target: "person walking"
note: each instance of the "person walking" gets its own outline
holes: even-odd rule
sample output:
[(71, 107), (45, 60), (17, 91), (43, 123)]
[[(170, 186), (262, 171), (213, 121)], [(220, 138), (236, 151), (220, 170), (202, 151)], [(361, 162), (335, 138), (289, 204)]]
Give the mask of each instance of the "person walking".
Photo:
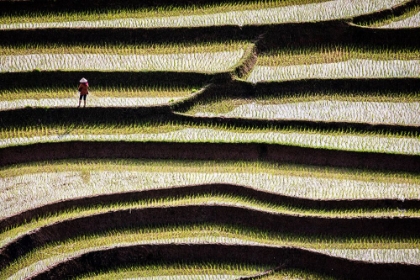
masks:
[(80, 107), (82, 99), (84, 100), (84, 107), (86, 107), (86, 98), (89, 93), (88, 91), (89, 85), (87, 79), (83, 78), (80, 81), (80, 86), (79, 84), (78, 90), (80, 94), (79, 103), (78, 107)]

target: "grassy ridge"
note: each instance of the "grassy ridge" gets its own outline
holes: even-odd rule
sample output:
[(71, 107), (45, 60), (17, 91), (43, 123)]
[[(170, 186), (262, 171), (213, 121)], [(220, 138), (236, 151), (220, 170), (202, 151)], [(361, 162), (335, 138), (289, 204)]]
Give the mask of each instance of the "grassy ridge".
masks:
[[(237, 25), (241, 26), (248, 25), (275, 24), (293, 22), (313, 22), (340, 19), (348, 19), (360, 15), (372, 13), (391, 8), (396, 5), (404, 2), (404, 0), (396, 0), (370, 1), (368, 4), (364, 1), (353, 1), (350, 6), (344, 2), (336, 1), (330, 1), (305, 5), (278, 7), (273, 8), (237, 10), (230, 9), (230, 12), (218, 12), (214, 13), (207, 11), (202, 14), (196, 14), (186, 11), (185, 14), (177, 16), (167, 16), (139, 18), (126, 18), (111, 20), (96, 19), (91, 21), (68, 21), (68, 20), (52, 22), (37, 21), (36, 18), (29, 23), (21, 23), (0, 25), (1, 29), (49, 28), (101, 28), (105, 27), (142, 28), (171, 27), (223, 26), (224, 25)], [(282, 13), (282, 17), (277, 16)]]
[[(320, 273), (324, 273), (340, 277), (343, 271), (347, 275), (351, 274), (351, 278), (368, 279), (372, 277), (384, 277), (388, 276), (397, 277), (403, 273), (409, 279), (416, 279), (419, 270), (418, 266), (399, 263), (387, 263), (355, 262), (351, 260), (333, 257), (324, 254), (297, 248), (258, 246), (223, 244), (156, 244), (134, 245), (109, 247), (90, 252), (81, 252), (70, 260), (66, 259), (47, 267), (38, 263), (33, 265), (38, 267), (37, 277), (51, 276), (58, 277), (66, 275), (78, 267), (78, 273), (88, 273), (100, 269), (109, 269), (110, 266), (117, 267), (127, 262), (134, 263), (141, 261), (146, 248), (150, 262), (157, 261), (163, 257), (168, 262), (184, 258), (194, 262), (227, 262), (232, 261), (232, 257), (236, 256), (244, 262), (253, 263), (253, 262), (278, 268), (291, 268), (306, 269)], [(17, 276), (22, 276), (30, 274), (33, 266), (18, 272)], [(103, 260), (99, 263), (91, 264), (93, 258)], [(278, 254), (283, 257), (279, 263)], [(362, 271), (356, 268), (360, 266), (364, 267)], [(111, 256), (117, 256), (114, 260)], [(364, 278), (367, 274), (369, 277)]]
[[(24, 165), (20, 168), (4, 168), (2, 175), (4, 186), (1, 197), (3, 208), (1, 215), (4, 218), (38, 207), (66, 200), (75, 200), (74, 206), (71, 202), (66, 208), (77, 206), (84, 200), (77, 202), (79, 198), (104, 195), (104, 201), (108, 201), (107, 195), (117, 195), (109, 201), (119, 202), (117, 194), (121, 193), (122, 201), (129, 202), (128, 207), (132, 204), (124, 195), (132, 192), (140, 201), (145, 200), (141, 205), (153, 205), (162, 203), (170, 205), (201, 203), (213, 195), (212, 191), (199, 187), (175, 189), (174, 192), (186, 196), (180, 202), (175, 198), (165, 197), (165, 189), (176, 186), (191, 186), (205, 184), (217, 184), (221, 183), (239, 185), (251, 188), (256, 193), (250, 192), (243, 188), (220, 187), (214, 194), (229, 203), (249, 204), (262, 209), (300, 213), (315, 215), (337, 216), (344, 215), (367, 215), (382, 216), (381, 211), (390, 215), (417, 215), (417, 210), (402, 212), (391, 203), (379, 203), (372, 207), (360, 203), (356, 206), (334, 206), (331, 212), (327, 210), (330, 206), (318, 204), (281, 199), (276, 202), (273, 197), (261, 195), (267, 192), (273, 196), (279, 195), (312, 200), (343, 200), (343, 205), (347, 205), (345, 200), (379, 200), (384, 199), (400, 201), (417, 199), (419, 180), (417, 175), (402, 173), (376, 173), (320, 167), (284, 166), (266, 163), (197, 161), (140, 161), (136, 160), (126, 161), (117, 160), (109, 161), (80, 161), (66, 161), (55, 164), (36, 163)], [(144, 196), (155, 192), (144, 192), (148, 190), (156, 190), (156, 200), (149, 201)], [(27, 200), (33, 201), (30, 206), (21, 203)], [(39, 166), (43, 167), (44, 173), (39, 173)], [(58, 184), (62, 187), (53, 187)], [(99, 202), (90, 202), (95, 205)], [(16, 193), (21, 194), (17, 198)]]
[(391, 14), (382, 18), (377, 19), (373, 19), (365, 21), (361, 21), (361, 22), (358, 21), (355, 23), (371, 27), (380, 27), (388, 25), (398, 21), (401, 21), (408, 18), (413, 16), (419, 12), (420, 10), (420, 5), (416, 4), (412, 5), (408, 5), (406, 9), (402, 9), (401, 12), (398, 12), (394, 14)]
[(420, 58), (420, 49), (409, 47), (399, 47), (383, 46), (382, 48), (378, 47), (373, 47), (366, 45), (349, 45), (321, 45), (308, 47), (294, 48), (284, 48), (280, 47), (274, 50), (268, 51), (259, 55), (257, 65), (270, 66), (310, 65), (311, 64), (332, 63), (344, 61), (351, 59), (389, 60), (414, 60)]
[(280, 128), (270, 127), (266, 128), (232, 127), (220, 125), (200, 125), (188, 124), (176, 122), (146, 123), (91, 123), (85, 124), (65, 123), (46, 125), (30, 125), (17, 127), (13, 126), (4, 129), (0, 135), (0, 147), (20, 146), (37, 143), (52, 143), (81, 140), (86, 141), (126, 141), (143, 142), (156, 141), (186, 143), (264, 143), (337, 150), (367, 152), (373, 152), (417, 155), (419, 151), (419, 143), (418, 134), (413, 132), (392, 133), (384, 131), (377, 133), (372, 132), (366, 133), (349, 130), (296, 129), (292, 127), (288, 128)]
[[(412, 126), (420, 126), (420, 120), (418, 113), (420, 103), (416, 102), (411, 103), (405, 102), (386, 102), (382, 103), (364, 102), (334, 101), (330, 101), (322, 100), (322, 101), (291, 104), (259, 104), (252, 101), (238, 106), (231, 111), (221, 114), (205, 111), (198, 112), (194, 115), (202, 117), (212, 117), (221, 116), (231, 118), (264, 119), (271, 120), (280, 119), (334, 122), (348, 122)], [(396, 116), (395, 112), (402, 112)]]
[(420, 94), (415, 92), (409, 93), (387, 92), (377, 91), (379, 92), (359, 92), (355, 90), (354, 92), (330, 92), (326, 91), (308, 92), (300, 92), (297, 94), (289, 94), (286, 92), (274, 92), (270, 95), (260, 95), (256, 94), (252, 97), (228, 96), (219, 96), (198, 102), (193, 106), (188, 109), (185, 113), (193, 115), (199, 112), (209, 112), (217, 114), (221, 114), (229, 112), (238, 106), (251, 103), (264, 104), (281, 104), (322, 101), (336, 101), (359, 102), (393, 102), (397, 103), (404, 102), (420, 102)]
[(49, 162), (38, 162), (2, 167), (0, 170), (0, 178), (4, 178), (38, 173), (42, 165), (43, 172), (51, 172), (78, 171), (82, 172), (114, 170), (115, 171), (161, 172), (163, 169), (167, 172), (177, 172), (194, 173), (201, 172), (232, 173), (265, 173), (275, 175), (306, 176), (318, 178), (324, 178), (357, 180), (383, 182), (420, 183), (418, 176), (411, 174), (384, 172), (375, 172), (362, 170), (340, 169), (329, 167), (318, 167), (306, 165), (280, 165), (272, 163), (261, 162), (229, 161), (215, 161), (205, 160), (201, 161), (171, 160), (138, 160), (131, 159), (105, 160), (69, 160)]
[(420, 60), (386, 60), (382, 61), (353, 59), (341, 62), (304, 65), (282, 66), (256, 66), (248, 77), (247, 81), (254, 83), (269, 81), (301, 80), (310, 79), (349, 79), (354, 78), (359, 79), (374, 78), (378, 79), (395, 78), (418, 78), (420, 69)]
[[(214, 279), (236, 279), (240, 276), (252, 276), (261, 274), (261, 271), (271, 271), (266, 267), (254, 266), (246, 264), (241, 265), (233, 264), (221, 264), (217, 263), (211, 264), (207, 263), (187, 264), (161, 264), (146, 266), (135, 266), (123, 268), (115, 271), (108, 271), (93, 273), (77, 278), (82, 280), (87, 279), (97, 280), (108, 279), (138, 277), (145, 277), (138, 279), (147, 280), (158, 275), (161, 280), (172, 279), (180, 280), (193, 279), (211, 280)], [(282, 269), (281, 271), (268, 273), (266, 276), (262, 276), (258, 279), (269, 280), (285, 280), (289, 279), (326, 280), (331, 280), (335, 278), (298, 269)]]
[[(41, 260), (49, 260), (41, 265), (45, 266), (49, 263), (68, 257), (73, 254), (86, 250), (87, 251), (106, 246), (113, 246), (127, 244), (157, 244), (169, 242), (182, 243), (188, 240), (193, 243), (220, 242), (227, 244), (264, 244), (274, 246), (291, 246), (316, 250), (322, 252), (335, 249), (341, 249), (344, 257), (347, 251), (350, 254), (359, 250), (372, 250), (372, 252), (381, 250), (383, 257), (388, 252), (395, 256), (396, 260), (400, 256), (404, 256), (404, 248), (411, 248), (409, 244), (416, 240), (408, 239), (391, 239), (376, 237), (339, 239), (326, 237), (303, 237), (278, 234), (270, 232), (258, 231), (252, 229), (228, 225), (208, 224), (200, 224), (202, 225), (184, 226), (178, 226), (154, 227), (121, 231), (104, 232), (100, 234), (88, 236), (82, 236), (64, 241), (47, 245), (32, 252), (21, 258), (16, 262), (4, 270), (0, 275), (3, 277), (10, 275)], [(376, 260), (380, 262), (381, 258), (380, 253)], [(411, 261), (416, 262), (415, 256)]]
[[(148, 242), (148, 236), (152, 236), (153, 243), (167, 242), (168, 238), (173, 241), (179, 239), (187, 238), (183, 242), (187, 240), (191, 242), (201, 236), (208, 237), (211, 232), (209, 241), (214, 240), (211, 238), (226, 238), (226, 242), (231, 239), (239, 240), (233, 242), (247, 242), (247, 241), (285, 246), (295, 246), (307, 248), (325, 249), (330, 248), (356, 249), (367, 248), (374, 249), (385, 248), (389, 249), (396, 248), (412, 248), (413, 244), (419, 244), (415, 239), (398, 238), (366, 237), (333, 238), (326, 236), (310, 236), (304, 237), (293, 235), (281, 234), (273, 232), (269, 233), (265, 232), (260, 229), (242, 229), (235, 226), (231, 227), (228, 225), (197, 225), (199, 226), (175, 227), (169, 226), (139, 230), (135, 229), (126, 232), (112, 231), (104, 234), (104, 238), (102, 234), (89, 235), (52, 245), (41, 249), (40, 253), (36, 253), (34, 258), (31, 253), (28, 259), (38, 258), (41, 256), (50, 256), (56, 254), (69, 254), (70, 251), (76, 251), (85, 248), (108, 245), (112, 243), (118, 243), (122, 244), (139, 240), (144, 240), (140, 242)], [(46, 225), (47, 224), (53, 225), (60, 221), (77, 217), (96, 214), (101, 211), (109, 211), (114, 212), (125, 208), (122, 204), (113, 209), (102, 208), (93, 208), (87, 211), (80, 209), (74, 209), (73, 211), (62, 214), (54, 214), (49, 217), (40, 217), (33, 222), (10, 230), (5, 232), (1, 235), (2, 239), (10, 242), (10, 238), (17, 237), (26, 232)], [(180, 205), (187, 205), (181, 198)], [(209, 197), (204, 197), (205, 202), (209, 200)], [(136, 208), (128, 208), (134, 212)], [(185, 201), (194, 201), (189, 198)], [(224, 203), (222, 198), (219, 202)], [(394, 252), (399, 255), (398, 250)], [(51, 236), (49, 237), (55, 239), (55, 237)], [(25, 267), (27, 263), (22, 264)]]
[[(221, 263), (183, 263), (165, 264), (156, 263), (156, 264), (133, 266), (125, 267), (115, 270), (110, 270), (101, 272), (93, 273), (78, 277), (75, 279), (97, 279), (113, 279), (134, 278), (146, 280), (149, 277), (158, 277), (163, 280), (168, 279), (180, 280), (187, 279), (201, 279), (205, 280), (220, 279), (237, 279), (238, 277), (257, 274), (269, 268), (267, 267), (249, 264)], [(297, 275), (300, 273), (296, 271), (288, 271), (283, 273), (286, 275)], [(305, 275), (305, 273), (300, 271), (301, 275)]]
[(244, 54), (244, 50), (239, 50), (232, 52), (200, 53), (149, 55), (116, 55), (94, 54), (40, 54), (17, 56), (0, 56), (1, 67), (0, 71), (9, 73), (14, 72), (48, 71), (107, 71), (105, 72), (114, 71), (168, 71), (191, 72), (200, 72), (209, 73), (226, 71), (234, 66)]
[(395, 22), (393, 22), (387, 25), (381, 26), (383, 28), (416, 28), (420, 27), (420, 8), (419, 11), (414, 15), (405, 19), (400, 20)]
[(259, 0), (250, 0), (246, 1), (240, 1), (217, 3), (217, 1), (213, 1), (214, 3), (197, 4), (197, 2), (192, 4), (177, 6), (177, 1), (172, 1), (163, 5), (153, 5), (152, 7), (136, 9), (112, 9), (106, 10), (107, 6), (102, 6), (103, 10), (89, 10), (89, 6), (85, 7), (82, 11), (70, 12), (34, 12), (14, 10), (14, 13), (0, 17), (0, 23), (16, 23), (27, 22), (29, 18), (31, 22), (52, 22), (75, 21), (88, 21), (100, 19), (104, 20), (108, 20), (126, 18), (142, 18), (165, 17), (188, 15), (204, 15), (225, 12), (226, 10), (237, 11), (254, 10), (305, 4), (326, 2), (326, 0), (282, 0), (284, 1), (274, 0), (265, 1)]
[[(306, 200), (304, 199), (297, 205), (283, 203), (284, 197), (277, 195), (281, 201), (276, 203), (268, 199), (264, 201), (263, 197), (273, 198), (277, 196), (260, 190), (259, 197), (246, 195), (247, 188), (236, 187), (238, 194), (234, 194), (226, 187), (227, 191), (219, 190), (204, 192), (200, 186), (183, 188), (177, 187), (181, 194), (170, 197), (165, 196), (165, 189), (161, 190), (162, 195), (159, 196), (159, 190), (142, 190), (146, 195), (150, 193), (154, 198), (137, 198), (141, 194), (137, 191), (115, 194), (104, 194), (101, 201), (101, 195), (89, 205), (82, 199), (64, 200), (62, 203), (58, 202), (32, 209), (22, 212), (28, 220), (21, 224), (17, 220), (15, 225), (10, 222), (10, 226), (3, 231), (0, 235), (2, 245), (16, 237), (34, 230), (38, 228), (47, 226), (62, 221), (106, 213), (114, 211), (129, 210), (133, 211), (141, 209), (163, 207), (189, 206), (200, 205), (204, 206), (219, 205), (234, 207), (241, 207), (258, 211), (292, 216), (339, 219), (356, 218), (364, 218), (371, 219), (388, 217), (393, 218), (399, 217), (412, 218), (420, 218), (418, 200), (407, 199), (406, 203), (391, 199), (385, 200), (378, 199), (374, 201), (373, 199), (361, 200), (357, 203), (345, 199), (328, 201)], [(129, 200), (125, 198), (131, 193), (135, 198)], [(2, 226), (14, 218), (3, 220)], [(90, 195), (84, 200), (89, 201)], [(54, 212), (53, 208), (61, 210)], [(97, 201), (103, 202), (100, 206)]]
[[(203, 100), (199, 100), (184, 113), (195, 116), (206, 117), (242, 118), (263, 119), (271, 120), (276, 119), (299, 119), (323, 121), (363, 122), (368, 123), (396, 123), (408, 125), (412, 125), (416, 126), (419, 96), (416, 92), (411, 93), (383, 92), (333, 92), (323, 91), (293, 94), (282, 91), (280, 86), (277, 91), (270, 91), (271, 95), (255, 94), (252, 96), (236, 96), (222, 95), (210, 97)], [(406, 109), (395, 110), (390, 108), (395, 107), (402, 106)], [(409, 115), (410, 109), (413, 114)], [(397, 115), (395, 112), (401, 112)]]
[(116, 42), (105, 43), (100, 41), (96, 44), (66, 44), (62, 43), (46, 44), (39, 44), (29, 43), (21, 45), (0, 45), (0, 54), (5, 56), (10, 55), (46, 54), (108, 54), (131, 55), (160, 54), (191, 53), (196, 53), (230, 51), (241, 49), (244, 49), (251, 44), (246, 41), (227, 41), (187, 42), (169, 43), (169, 42), (157, 44), (143, 42), (139, 44), (124, 44)]
[[(152, 97), (156, 98), (163, 97), (188, 97), (192, 92), (198, 90), (193, 88), (193, 86), (189, 87), (184, 87), (175, 85), (171, 86), (159, 85), (152, 86), (134, 87), (127, 86), (103, 87), (93, 85), (89, 91), (89, 97), (112, 97), (135, 98)], [(39, 99), (58, 98), (70, 98), (78, 99), (78, 95), (75, 94), (77, 90), (78, 84), (76, 80), (74, 87), (60, 87), (38, 88), (13, 88), (5, 89), (0, 91), (0, 102), (4, 101), (8, 101), (30, 99), (41, 100)]]

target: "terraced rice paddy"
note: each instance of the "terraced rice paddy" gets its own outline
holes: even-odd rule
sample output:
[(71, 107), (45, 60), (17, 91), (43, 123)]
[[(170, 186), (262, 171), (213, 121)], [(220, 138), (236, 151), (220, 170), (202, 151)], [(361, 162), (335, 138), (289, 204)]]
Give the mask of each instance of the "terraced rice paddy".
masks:
[(35, 23), (23, 23), (1, 24), (0, 29), (50, 28), (151, 28), (174, 27), (190, 27), (203, 26), (226, 25), (239, 25), (276, 24), (290, 22), (299, 22), (322, 21), (349, 18), (360, 15), (371, 13), (380, 10), (390, 8), (405, 1), (401, 0), (371, 1), (352, 1), (352, 3), (342, 0), (337, 0), (311, 4), (271, 8), (240, 11), (221, 12), (212, 14), (196, 15), (189, 15), (193, 11), (186, 10), (184, 15), (179, 16), (143, 18), (138, 19), (134, 18), (128, 18), (109, 20), (98, 20), (61, 22)]
[(122, 71), (183, 71), (214, 72), (226, 70), (233, 66), (243, 56), (243, 51), (230, 52), (195, 54), (154, 55), (145, 55), (141, 56), (127, 55), (102, 55), (98, 54), (86, 55), (82, 54), (76, 55), (42, 55), (8, 56), (0, 58), (1, 67), (0, 71), (5, 72), (11, 72), (30, 71), (37, 70), (41, 71), (50, 70), (79, 70)]
[(381, 26), (381, 28), (408, 28), (419, 27), (420, 25), (420, 13), (418, 13), (414, 15), (405, 19), (399, 20), (386, 25)]
[[(78, 129), (62, 127), (50, 128), (46, 127), (39, 130), (34, 131), (30, 128), (17, 131), (5, 131), (0, 140), (0, 147), (4, 147), (33, 144), (38, 143), (48, 143), (74, 141), (123, 141), (142, 142), (155, 141), (170, 142), (193, 143), (204, 143), (208, 142), (217, 143), (263, 143), (289, 145), (297, 146), (350, 151), (392, 153), (397, 154), (418, 155), (420, 152), (420, 141), (417, 136), (396, 136), (345, 134), (338, 134), (310, 132), (295, 132), (286, 130), (278, 132), (245, 132), (221, 129), (201, 128), (187, 128), (176, 130), (176, 125), (167, 132), (151, 133), (150, 128), (144, 128), (146, 133), (135, 133), (136, 128), (114, 128), (92, 130), (86, 129)], [(133, 133), (128, 133), (127, 129), (130, 129)]]
[(248, 76), (247, 81), (254, 83), (260, 82), (311, 79), (378, 78), (396, 78), (419, 77), (420, 73), (419, 62), (419, 54), (417, 50), (409, 49), (386, 49), (371, 49), (364, 47), (335, 45), (337, 46), (319, 46), (311, 48), (303, 48), (302, 50), (295, 48), (280, 48), (259, 56), (256, 65)]
[[(158, 98), (154, 97), (146, 98), (119, 98), (115, 97), (103, 98), (93, 97), (89, 96), (92, 98), (89, 98), (95, 107), (140, 107), (156, 105), (168, 104), (180, 98), (173, 98), (169, 97), (165, 98)], [(29, 107), (39, 107), (43, 108), (48, 107), (70, 107), (74, 108), (77, 103), (73, 102), (75, 98), (78, 98), (77, 94), (72, 98), (52, 99), (54, 98), (47, 99), (33, 100), (27, 99), (15, 101), (0, 102), (0, 110), (15, 109)]]
[[(152, 88), (148, 87), (142, 88), (134, 88), (116, 87), (114, 88), (95, 88), (90, 91), (88, 104), (93, 107), (138, 107), (162, 105), (169, 105), (176, 101), (190, 97), (196, 90), (192, 88), (172, 88), (168, 87), (162, 88)], [(34, 108), (75, 107), (77, 103), (78, 94), (75, 87), (71, 88), (63, 88), (35, 89), (20, 89), (0, 91), (0, 110), (8, 110), (31, 107)]]
[[(39, 207), (43, 205), (57, 202), (63, 199), (67, 200), (77, 198), (99, 195), (153, 189), (167, 188), (173, 186), (184, 186), (223, 183), (250, 187), (254, 189), (287, 196), (311, 199), (328, 199), (332, 200), (351, 199), (418, 199), (418, 181), (412, 181), (400, 184), (394, 182), (386, 183), (384, 178), (374, 178), (383, 182), (370, 182), (363, 180), (343, 178), (313, 178), (306, 171), (306, 176), (287, 176), (288, 169), (277, 171), (281, 174), (272, 174), (262, 171), (254, 171), (257, 167), (250, 165), (244, 167), (238, 166), (234, 172), (210, 172), (218, 166), (214, 163), (202, 163), (198, 162), (194, 163), (201, 167), (202, 171), (157, 172), (137, 171), (116, 172), (108, 171), (89, 171), (87, 177), (85, 172), (76, 172), (78, 165), (69, 165), (66, 170), (75, 169), (75, 171), (63, 172), (27, 174), (5, 178), (2, 194), (3, 207), (2, 214), (3, 218), (28, 210), (28, 205), (14, 204), (13, 198), (17, 192), (23, 201), (31, 201), (31, 208)], [(170, 162), (167, 167), (163, 164), (164, 169), (170, 168)], [(146, 166), (151, 163), (144, 162)]]
[[(0, 279), (409, 279), (417, 279), (420, 274), (420, 90), (420, 74), (417, 14), (418, 2), (399, 0), (376, 1), (308, 0), (227, 2), (211, 3), (205, 0), (192, 4), (158, 2), (102, 1), (100, 10), (96, 0), (85, 0), (88, 9), (82, 11), (61, 0), (49, 3), (12, 1), (0, 1), (0, 142)], [(86, 108), (78, 108), (78, 80), (87, 78), (90, 85)]]
[(305, 65), (278, 67), (272, 67), (256, 66), (248, 78), (248, 81), (254, 83), (264, 81), (299, 80), (300, 79), (319, 79), (358, 78), (363, 78), (418, 77), (420, 72), (420, 65), (418, 60), (406, 61), (383, 61), (361, 60), (352, 60), (344, 62), (323, 64)]
[(356, 61), (366, 61), (370, 60), (379, 62), (382, 61), (390, 63), (396, 63), (392, 60), (401, 61), (418, 60), (419, 54), (418, 49), (413, 49), (408, 47), (400, 48), (385, 47), (381, 48), (369, 48), (369, 46), (356, 46), (335, 44), (337, 45), (323, 45), (300, 48), (288, 47), (281, 47), (258, 55), (257, 66), (283, 66), (312, 65), (318, 64), (320, 65), (334, 63)]
[(385, 28), (414, 28), (418, 27), (418, 15), (420, 8), (418, 4), (415, 4), (410, 7), (406, 7), (402, 12), (398, 12), (389, 16), (382, 18), (377, 19), (373, 21), (363, 23), (361, 24), (367, 25), (372, 27)]
[[(268, 119), (292, 119), (322, 121), (332, 121), (343, 122), (348, 121), (352, 122), (371, 123), (394, 124), (419, 126), (420, 122), (420, 118), (418, 114), (420, 110), (420, 103), (416, 102), (410, 103), (393, 103), (361, 102), (317, 101), (315, 102), (301, 102), (293, 104), (264, 105), (253, 103), (242, 105), (223, 115), (225, 117)], [(197, 113), (198, 116), (215, 116), (211, 114), (203, 114)], [(399, 112), (398, 116), (395, 112)]]

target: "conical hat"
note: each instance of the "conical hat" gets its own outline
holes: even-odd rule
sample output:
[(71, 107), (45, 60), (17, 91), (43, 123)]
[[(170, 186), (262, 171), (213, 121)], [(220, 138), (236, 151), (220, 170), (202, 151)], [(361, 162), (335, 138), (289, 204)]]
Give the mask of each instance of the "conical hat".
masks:
[(83, 78), (80, 80), (80, 83), (84, 83), (88, 82), (87, 79)]

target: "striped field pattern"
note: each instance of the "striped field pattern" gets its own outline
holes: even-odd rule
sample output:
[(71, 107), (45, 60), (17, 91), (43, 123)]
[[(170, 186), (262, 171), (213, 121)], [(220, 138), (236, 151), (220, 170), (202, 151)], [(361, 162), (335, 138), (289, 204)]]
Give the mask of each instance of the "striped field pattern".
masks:
[[(208, 0), (186, 1), (137, 1), (83, 0), (84, 10), (79, 9), (79, 1), (21, 1), (5, 0), (0, 3), (0, 80), (0, 279), (366, 279), (418, 279), (420, 272), (420, 77), (418, 7), (418, 0), (343, 0), (243, 1), (215, 3)], [(90, 86), (86, 102), (79, 98), (78, 85), (83, 76)]]

